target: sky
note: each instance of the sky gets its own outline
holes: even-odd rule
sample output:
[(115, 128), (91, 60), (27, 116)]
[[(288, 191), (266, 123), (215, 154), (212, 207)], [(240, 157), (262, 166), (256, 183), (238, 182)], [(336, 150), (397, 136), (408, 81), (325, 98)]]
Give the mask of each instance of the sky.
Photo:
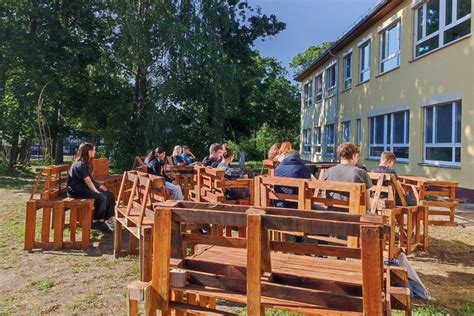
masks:
[(286, 29), (275, 36), (264, 40), (256, 42), (255, 47), (260, 51), (262, 56), (269, 57), (273, 57), (280, 61), (291, 72), (289, 65), (294, 56), (301, 52), (304, 52), (310, 45), (318, 45), (328, 41), (333, 41), (343, 34), (356, 21), (371, 8), (377, 4), (380, 0), (248, 0), (249, 4), (254, 7), (260, 7), (263, 14), (275, 14), (279, 20), (286, 23)]

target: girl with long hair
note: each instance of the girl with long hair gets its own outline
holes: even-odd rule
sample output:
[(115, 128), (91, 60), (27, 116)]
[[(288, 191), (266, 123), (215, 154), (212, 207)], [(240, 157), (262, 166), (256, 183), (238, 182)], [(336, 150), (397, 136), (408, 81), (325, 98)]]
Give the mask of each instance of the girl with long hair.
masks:
[(147, 162), (148, 160), (147, 167), (148, 173), (155, 175), (160, 176), (165, 178), (165, 187), (170, 193), (171, 199), (176, 200), (183, 200), (184, 198), (182, 191), (180, 186), (173, 182), (166, 174), (164, 170), (165, 164), (166, 153), (165, 149), (161, 147), (157, 147), (155, 150), (151, 151), (147, 157)]
[(79, 145), (76, 157), (68, 172), (68, 179), (67, 186), (68, 190), (67, 195), (73, 198), (86, 198), (95, 200), (93, 218), (92, 228), (97, 229), (105, 233), (111, 233), (112, 229), (106, 221), (108, 220), (112, 226), (115, 212), (115, 199), (113, 194), (104, 186), (100, 186), (92, 177), (92, 160), (95, 156), (96, 152), (96, 146), (90, 143), (84, 142)]

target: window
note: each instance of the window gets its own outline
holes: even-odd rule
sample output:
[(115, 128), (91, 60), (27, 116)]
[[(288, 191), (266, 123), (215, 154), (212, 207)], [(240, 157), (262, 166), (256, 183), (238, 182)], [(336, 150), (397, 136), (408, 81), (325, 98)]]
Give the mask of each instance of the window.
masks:
[(418, 57), (467, 35), (471, 33), (471, 14), (472, 16), (471, 0), (430, 0), (416, 8), (415, 16), (415, 49), (414, 56)]
[(346, 122), (342, 122), (342, 138), (343, 142), (350, 142), (351, 140), (351, 121), (344, 121)]
[(344, 89), (346, 90), (351, 88), (352, 86), (352, 52), (349, 52), (343, 59), (344, 79)]
[(326, 96), (329, 97), (333, 96), (335, 94), (336, 86), (336, 64), (333, 65), (326, 69)]
[(383, 151), (392, 151), (401, 161), (409, 159), (409, 111), (402, 111), (394, 113), (376, 116), (369, 118), (369, 157), (378, 159)]
[(304, 102), (305, 106), (308, 107), (311, 105), (312, 101), (312, 86), (310, 81), (309, 83), (305, 84), (304, 87), (304, 97), (305, 95)]
[(360, 75), (359, 82), (361, 83), (369, 80), (370, 78), (370, 40), (368, 40), (359, 47), (360, 59), (359, 64), (360, 62)]
[(321, 153), (321, 128), (319, 127), (315, 127), (314, 130), (314, 144), (313, 142), (314, 152), (317, 153)]
[(315, 80), (316, 82), (316, 102), (318, 102), (322, 100), (323, 83), (322, 74), (321, 74), (317, 76)]
[(400, 20), (398, 22), (389, 27), (380, 34), (380, 74), (384, 73), (400, 66), (400, 32), (401, 28)]
[(361, 143), (361, 119), (357, 119), (356, 121), (357, 127), (357, 136), (356, 141), (357, 145), (360, 145)]
[(443, 163), (447, 163), (459, 165), (461, 161), (461, 102), (455, 102), (447, 104), (433, 106), (425, 108), (425, 146), (424, 161), (436, 164)]
[(326, 153), (330, 154), (334, 154), (335, 152), (335, 124), (330, 124), (325, 126), (325, 137), (326, 149)]
[(306, 153), (311, 153), (311, 130), (310, 128), (308, 129), (303, 129), (303, 152)]

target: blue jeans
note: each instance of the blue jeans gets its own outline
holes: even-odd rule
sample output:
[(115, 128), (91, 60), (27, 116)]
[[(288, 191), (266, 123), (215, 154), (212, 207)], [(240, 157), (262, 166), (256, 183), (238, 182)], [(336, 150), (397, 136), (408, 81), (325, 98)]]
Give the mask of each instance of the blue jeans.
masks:
[(169, 182), (165, 182), (165, 187), (170, 193), (170, 198), (173, 200), (184, 200), (184, 197), (180, 186), (174, 184)]

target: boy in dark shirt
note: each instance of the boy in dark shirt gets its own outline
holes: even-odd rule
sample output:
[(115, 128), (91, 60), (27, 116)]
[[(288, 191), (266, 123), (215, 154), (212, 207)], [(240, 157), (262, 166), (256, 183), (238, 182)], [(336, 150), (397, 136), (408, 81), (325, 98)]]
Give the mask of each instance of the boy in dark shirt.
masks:
[(395, 154), (389, 151), (384, 151), (381, 155), (380, 161), (379, 165), (373, 168), (371, 172), (378, 173), (396, 174), (396, 172), (393, 168), (393, 167), (396, 162), (396, 158)]
[(202, 160), (203, 165), (209, 167), (209, 166), (213, 167), (217, 167), (221, 161), (223, 153), (223, 149), (221, 145), (217, 143), (213, 143), (210, 147), (209, 152), (210, 152), (209, 156), (207, 156)]

